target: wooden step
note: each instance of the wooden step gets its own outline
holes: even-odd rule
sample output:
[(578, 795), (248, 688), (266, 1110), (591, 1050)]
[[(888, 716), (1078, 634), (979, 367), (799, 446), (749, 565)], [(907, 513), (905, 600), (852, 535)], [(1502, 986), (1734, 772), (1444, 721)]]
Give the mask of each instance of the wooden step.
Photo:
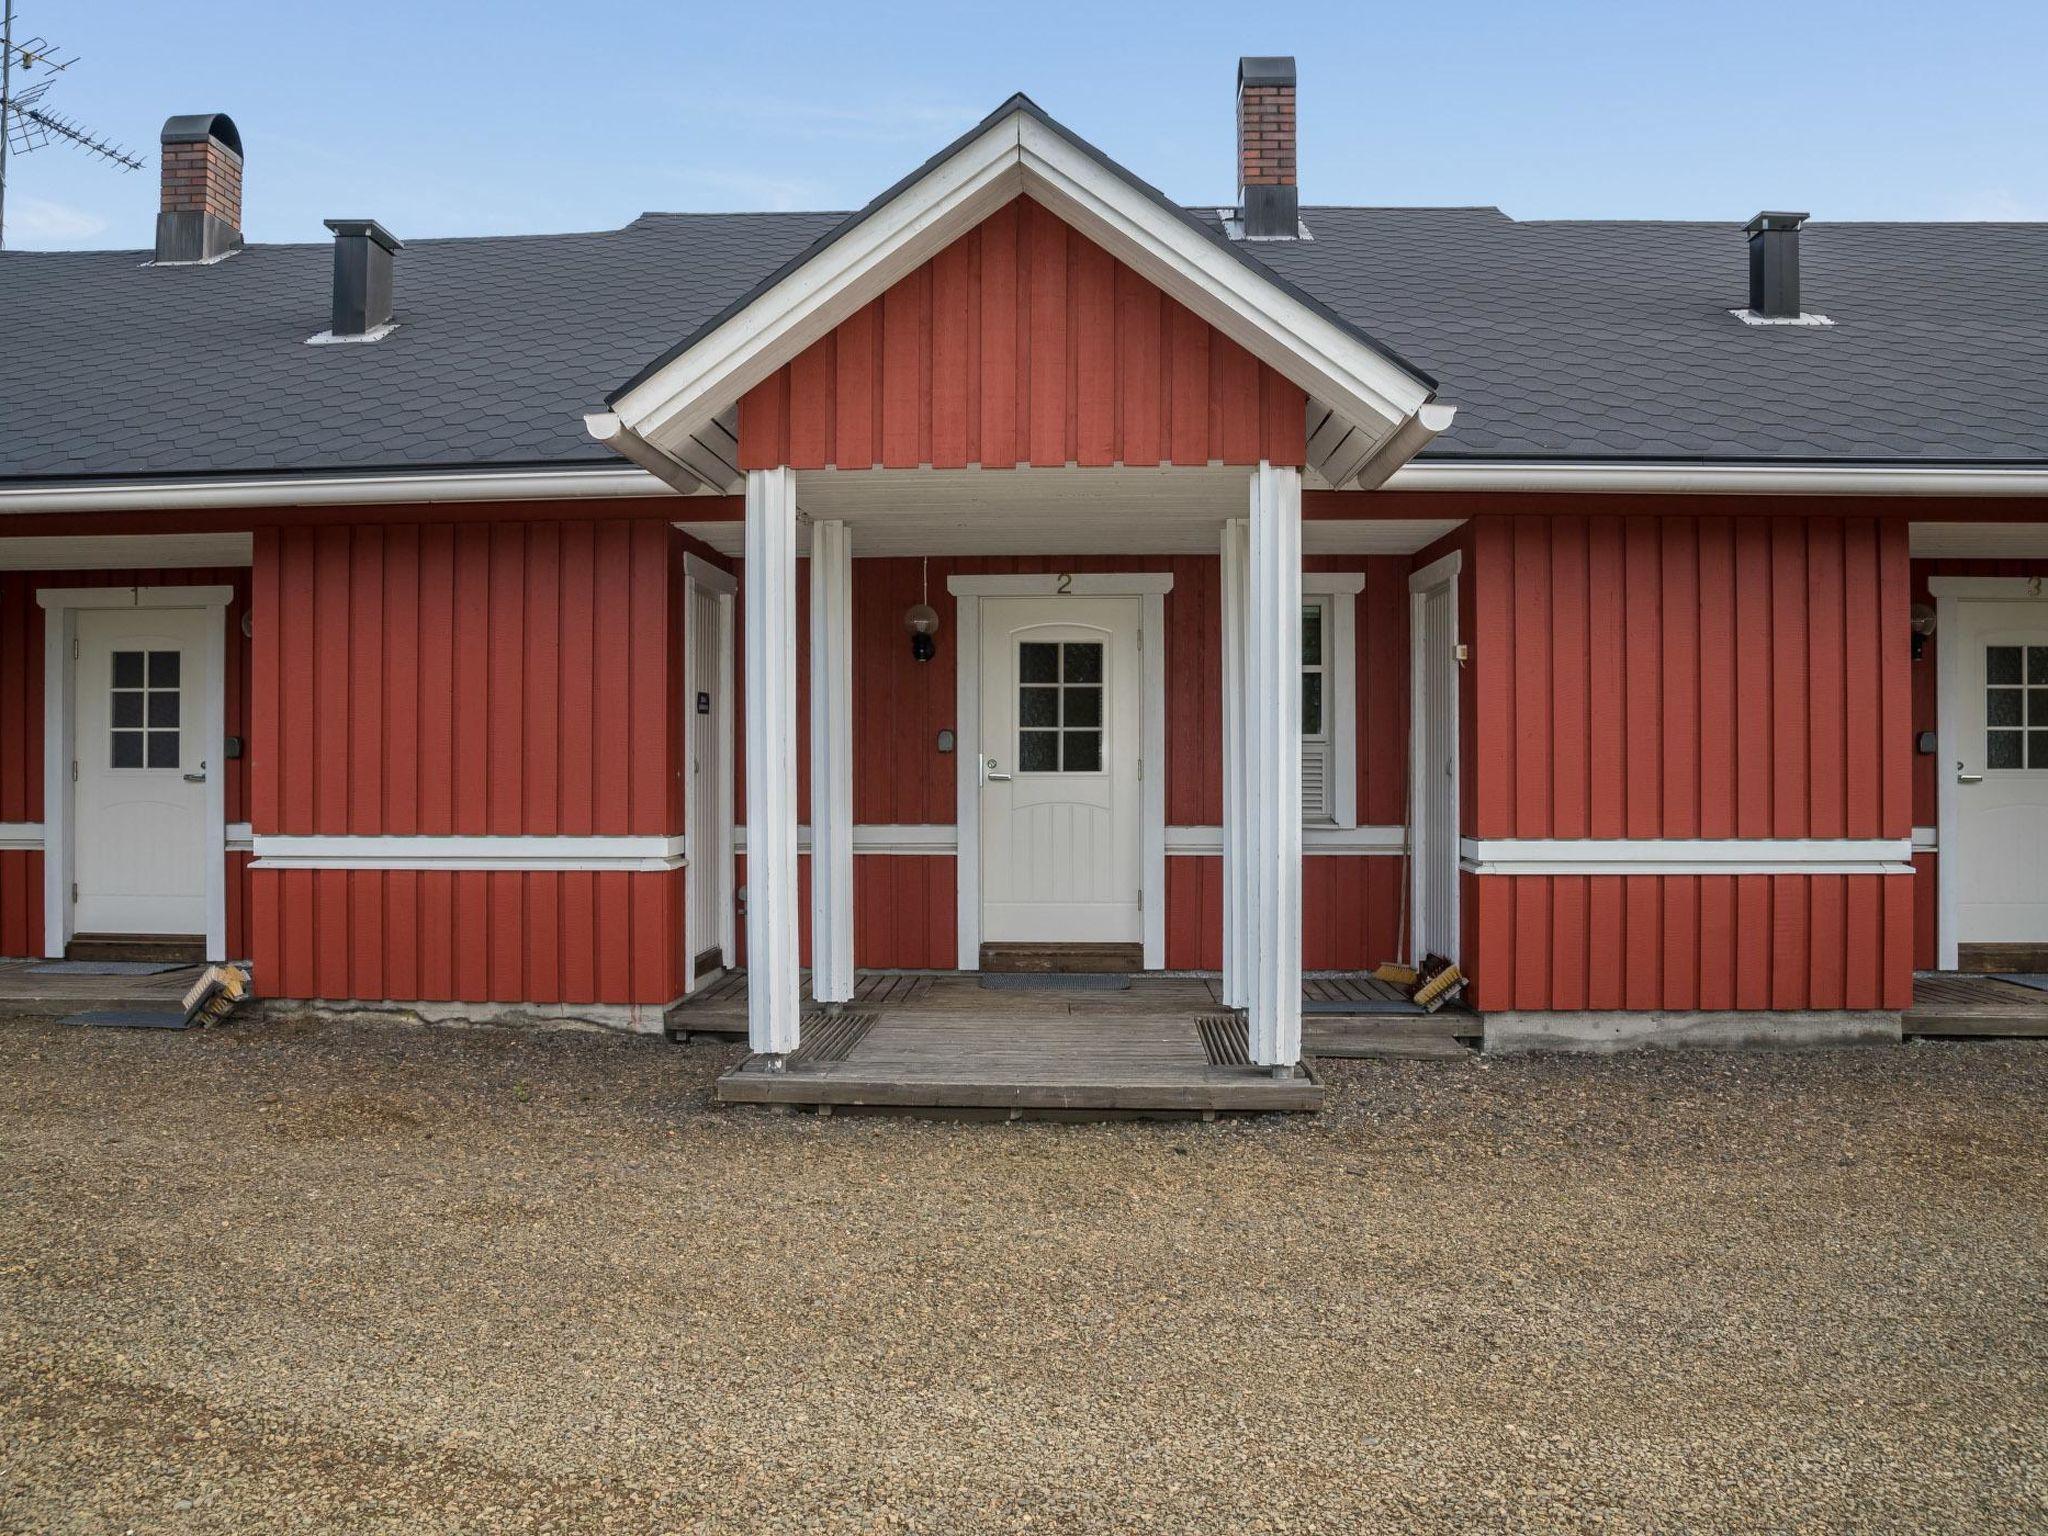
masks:
[(66, 945), (65, 959), (84, 961), (126, 961), (203, 964), (206, 959), (204, 935), (96, 934), (77, 934)]
[[(1323, 1030), (1305, 1025), (1303, 1048), (1305, 1054), (1327, 1058), (1362, 1059), (1458, 1059), (1473, 1055), (1472, 1049), (1449, 1035), (1383, 1028)], [(1467, 1023), (1476, 1028), (1476, 1022), (1468, 1019)]]

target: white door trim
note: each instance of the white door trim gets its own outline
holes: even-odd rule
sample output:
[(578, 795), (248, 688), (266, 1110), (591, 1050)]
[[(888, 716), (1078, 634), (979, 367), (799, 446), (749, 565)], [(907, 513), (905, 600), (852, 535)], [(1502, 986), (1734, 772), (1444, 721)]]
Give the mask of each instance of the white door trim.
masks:
[(209, 769), (203, 797), (205, 866), (203, 870), (207, 959), (227, 961), (225, 762), (219, 755), (224, 747), (226, 612), (236, 593), (231, 585), (144, 587), (38, 588), (35, 599), (45, 611), (45, 698), (44, 809), (45, 957), (62, 959), (74, 930), (75, 800), (72, 766), (76, 756), (74, 647), (77, 637), (76, 613), (83, 609), (198, 609), (214, 611), (218, 621), (207, 626), (206, 664), (211, 684), (199, 701), (198, 727), (209, 746)]
[(956, 879), (957, 965), (961, 971), (978, 971), (981, 930), (980, 785), (981, 725), (981, 598), (1023, 595), (1140, 596), (1141, 747), (1141, 865), (1143, 967), (1151, 971), (1165, 968), (1165, 844), (1166, 720), (1164, 650), (1164, 595), (1173, 588), (1173, 574), (1132, 572), (1028, 575), (956, 575), (948, 578), (948, 590), (956, 597)]
[[(1959, 808), (1954, 764), (1959, 758), (1961, 648), (1951, 641), (1959, 626), (1961, 604), (1967, 601), (2048, 601), (2048, 593), (2040, 579), (2029, 577), (1971, 577), (1938, 575), (1930, 578), (1929, 589), (1935, 599), (1937, 650), (1937, 807), (1936, 840), (1938, 847), (1957, 847), (1954, 831)], [(1957, 896), (1959, 886), (1944, 856), (1937, 868), (1937, 968), (1954, 971), (1959, 963)]]
[(1460, 803), (1460, 701), (1451, 699), (1448, 718), (1452, 783), (1449, 804), (1453, 826), (1448, 853), (1431, 845), (1420, 809), (1421, 786), (1425, 779), (1425, 734), (1420, 726), (1429, 697), (1423, 616), (1428, 595), (1439, 588), (1445, 589), (1450, 607), (1450, 629), (1455, 647), (1460, 632), (1459, 577), (1462, 570), (1462, 551), (1454, 550), (1410, 575), (1411, 688), (1407, 803), (1411, 850), (1408, 905), (1413, 959), (1418, 965), (1423, 957), (1421, 930), (1424, 892), (1424, 872), (1434, 860), (1448, 874), (1449, 935), (1431, 935), (1439, 953), (1458, 962), (1461, 932)]
[[(690, 891), (694, 891), (694, 876), (685, 897), (685, 950), (683, 990), (686, 996), (697, 988), (696, 956), (716, 942), (722, 967), (731, 968), (737, 955), (734, 802), (734, 634), (737, 581), (734, 575), (693, 554), (685, 553), (683, 636), (686, 654), (677, 661), (687, 696), (692, 675), (687, 648), (695, 640), (695, 605), (703, 601), (715, 604), (718, 653), (713, 666), (719, 702), (710, 723), (712, 766), (708, 779), (718, 800), (711, 846), (690, 850), (690, 860), (709, 858), (717, 862), (718, 917), (708, 933), (699, 934)], [(685, 717), (685, 760), (697, 761), (700, 733), (707, 728), (699, 725), (692, 698), (682, 700)], [(686, 803), (686, 823), (692, 813)]]

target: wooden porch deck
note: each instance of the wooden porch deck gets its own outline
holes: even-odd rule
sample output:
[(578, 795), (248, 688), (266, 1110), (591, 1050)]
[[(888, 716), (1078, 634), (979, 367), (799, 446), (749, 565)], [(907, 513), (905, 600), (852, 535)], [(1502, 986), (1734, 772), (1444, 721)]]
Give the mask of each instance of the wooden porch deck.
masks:
[(1949, 1036), (2048, 1037), (2048, 991), (1983, 975), (1925, 974), (1914, 977), (1914, 1006), (1901, 1017), (1904, 1035)]
[(1124, 991), (1076, 990), (1057, 985), (989, 990), (973, 975), (898, 977), (862, 976), (865, 994), (836, 1012), (813, 1008), (804, 1015), (803, 1044), (780, 1072), (753, 1056), (718, 1080), (720, 1102), (925, 1110), (1005, 1111), (1015, 1114), (1196, 1114), (1319, 1111), (1325, 1091), (1307, 1067), (1280, 1079), (1246, 1060), (1242, 1019), (1220, 1012), (1200, 979), (1132, 978)]

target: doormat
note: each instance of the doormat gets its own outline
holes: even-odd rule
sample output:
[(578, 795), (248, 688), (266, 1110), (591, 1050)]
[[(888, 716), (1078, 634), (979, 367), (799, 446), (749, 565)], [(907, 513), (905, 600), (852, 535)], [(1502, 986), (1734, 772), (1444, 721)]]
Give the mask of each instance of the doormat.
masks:
[(1118, 974), (1049, 972), (1045, 973), (983, 973), (979, 982), (983, 990), (1014, 991), (1045, 990), (1099, 992), (1124, 991), (1130, 988), (1130, 976)]
[(59, 960), (29, 967), (28, 975), (110, 976), (147, 976), (167, 973), (190, 968), (189, 962)]
[(1998, 973), (1992, 978), (2039, 991), (2048, 991), (2048, 974), (2040, 973)]
[(192, 1027), (194, 1022), (180, 1006), (166, 1009), (158, 1008), (105, 1009), (84, 1011), (65, 1018), (60, 1022), (88, 1027), (182, 1030)]

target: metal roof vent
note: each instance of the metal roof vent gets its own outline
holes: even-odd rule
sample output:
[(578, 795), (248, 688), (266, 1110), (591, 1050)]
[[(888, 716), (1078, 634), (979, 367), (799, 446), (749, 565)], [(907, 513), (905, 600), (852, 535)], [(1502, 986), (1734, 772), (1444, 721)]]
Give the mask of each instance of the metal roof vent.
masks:
[(1800, 286), (1800, 230), (1810, 215), (1805, 212), (1762, 211), (1745, 226), (1749, 249), (1749, 308), (1731, 312), (1746, 323), (1757, 325), (1832, 325), (1828, 317), (1802, 312)]
[(313, 344), (379, 341), (397, 327), (392, 320), (393, 254), (403, 248), (400, 241), (372, 219), (331, 219), (323, 222), (335, 234), (331, 329), (308, 339)]

